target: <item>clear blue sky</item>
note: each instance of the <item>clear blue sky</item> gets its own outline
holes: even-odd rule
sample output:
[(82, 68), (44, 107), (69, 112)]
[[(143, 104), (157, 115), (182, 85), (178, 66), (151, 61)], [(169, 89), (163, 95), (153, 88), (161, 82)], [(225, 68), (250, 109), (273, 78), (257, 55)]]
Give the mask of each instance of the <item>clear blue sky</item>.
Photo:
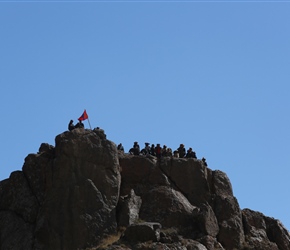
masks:
[(8, 178), (11, 172), (22, 168), (25, 157), (30, 153), (36, 153), (43, 142), (55, 145), (55, 136), (65, 131), (70, 119), (76, 120), (86, 108), (92, 126), (104, 128), (108, 139), (118, 144), (122, 142), (127, 152), (136, 140), (142, 147), (145, 142), (158, 143), (176, 149), (180, 143), (195, 150), (198, 158), (206, 157), (210, 169), (224, 171), (230, 179), (241, 208), (251, 208), (281, 221), (290, 230), (290, 201), (289, 196), (290, 162), (289, 156), (290, 126), (289, 110), (290, 104), (290, 1), (111, 1), (12, 1), (0, 1), (0, 72), (1, 89), (0, 108), (1, 112), (0, 179)]

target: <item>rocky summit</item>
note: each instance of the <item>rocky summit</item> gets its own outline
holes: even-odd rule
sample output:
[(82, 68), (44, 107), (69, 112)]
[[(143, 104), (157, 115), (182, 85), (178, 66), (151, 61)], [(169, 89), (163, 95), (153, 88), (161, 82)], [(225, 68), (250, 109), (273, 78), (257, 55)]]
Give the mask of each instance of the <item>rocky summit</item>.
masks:
[(22, 170), (11, 173), (10, 178), (0, 181), (0, 250), (41, 250), (114, 249), (203, 250), (232, 250), (236, 249), (251, 250), (290, 250), (290, 235), (280, 221), (249, 209), (240, 209), (238, 201), (233, 194), (232, 186), (226, 174), (217, 170), (213, 171), (199, 159), (164, 157), (160, 159), (150, 155), (131, 155), (118, 151), (115, 144), (107, 139), (103, 130), (99, 129), (90, 130), (81, 128), (63, 133), (55, 137), (55, 146), (42, 143), (37, 153), (26, 156)]

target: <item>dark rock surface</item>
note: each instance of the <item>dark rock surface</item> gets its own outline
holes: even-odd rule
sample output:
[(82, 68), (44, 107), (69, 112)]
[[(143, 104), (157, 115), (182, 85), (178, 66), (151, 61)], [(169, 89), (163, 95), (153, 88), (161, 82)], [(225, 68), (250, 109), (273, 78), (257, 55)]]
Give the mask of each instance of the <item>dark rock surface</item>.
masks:
[(142, 202), (141, 198), (135, 194), (134, 190), (132, 189), (129, 195), (119, 197), (119, 202), (117, 208), (117, 218), (118, 226), (121, 227), (126, 227), (137, 222), (139, 218), (139, 213)]
[(128, 226), (124, 233), (123, 239), (133, 242), (142, 242), (151, 241), (158, 242), (160, 239), (160, 233), (161, 225), (160, 223), (145, 222), (141, 223), (133, 224), (129, 226)]
[(76, 129), (70, 132), (64, 132), (56, 137), (54, 146), (42, 143), (37, 154), (30, 154), (26, 157), (22, 170), (11, 173), (9, 178), (0, 182), (0, 250), (24, 250), (61, 249), (65, 250), (90, 249), (163, 249), (232, 250), (236, 249), (251, 250), (290, 250), (290, 234), (278, 220), (249, 209), (240, 209), (238, 201), (234, 195), (230, 181), (225, 173), (219, 170), (214, 171), (207, 167), (199, 159), (185, 159), (166, 157), (159, 159), (153, 156), (134, 156), (118, 152), (115, 144), (107, 139), (103, 129), (88, 130), (84, 129)]

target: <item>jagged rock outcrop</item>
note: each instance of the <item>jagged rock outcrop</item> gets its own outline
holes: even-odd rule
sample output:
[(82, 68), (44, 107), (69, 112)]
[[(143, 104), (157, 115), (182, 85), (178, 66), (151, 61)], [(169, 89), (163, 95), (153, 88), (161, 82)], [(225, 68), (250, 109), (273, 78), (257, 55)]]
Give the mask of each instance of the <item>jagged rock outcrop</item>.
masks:
[(241, 210), (232, 189), (230, 181), (224, 172), (210, 170), (201, 160), (165, 157), (160, 160), (153, 156), (135, 156), (118, 152), (115, 144), (107, 139), (103, 130), (74, 129), (70, 132), (64, 132), (56, 137), (54, 146), (42, 143), (37, 154), (31, 154), (26, 157), (22, 170), (11, 173), (9, 178), (0, 182), (0, 249), (46, 250), (51, 249), (75, 250), (80, 249), (182, 249), (218, 250), (249, 249), (262, 250), (290, 250), (290, 234), (279, 221), (249, 209)]
[(117, 208), (117, 218), (118, 226), (121, 227), (126, 227), (133, 224), (137, 222), (139, 218), (139, 212), (141, 207), (142, 201), (140, 197), (136, 195), (133, 189), (131, 191), (128, 195), (119, 197), (119, 202)]
[(264, 250), (286, 249), (290, 249), (290, 239), (289, 234), (283, 226), (280, 221), (274, 219), (263, 215), (262, 213), (250, 210), (251, 209), (244, 209), (242, 212), (244, 229), (247, 245), (247, 249)]
[[(3, 215), (3, 221), (6, 216), (14, 217), (10, 224), (11, 232), (22, 230), (13, 240), (13, 244), (19, 247), (11, 248), (2, 247), (11, 244), (4, 227), (4, 223), (0, 225), (1, 249), (80, 249), (97, 245), (105, 234), (115, 233), (117, 228), (116, 217), (116, 207), (119, 199), (120, 181), (120, 176), (118, 156), (115, 144), (109, 141), (98, 131), (76, 129), (71, 132), (66, 132), (56, 137), (56, 147), (42, 144), (38, 153), (27, 156), (22, 171), (13, 172), (9, 179), (1, 182), (1, 193), (0, 210)], [(23, 246), (21, 234), (31, 240)]]

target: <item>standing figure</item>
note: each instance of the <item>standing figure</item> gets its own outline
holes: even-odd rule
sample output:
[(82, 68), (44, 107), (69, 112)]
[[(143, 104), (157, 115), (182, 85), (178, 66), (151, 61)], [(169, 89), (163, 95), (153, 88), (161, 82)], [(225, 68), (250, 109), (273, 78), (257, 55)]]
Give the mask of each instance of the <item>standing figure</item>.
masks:
[(158, 145), (155, 147), (155, 153), (158, 159), (160, 159), (162, 154), (162, 147), (161, 149), (160, 144), (156, 144)]
[(163, 145), (163, 147), (161, 151), (161, 153), (163, 157), (167, 156), (167, 146), (165, 145)]
[(152, 156), (156, 156), (155, 150), (155, 146), (156, 145), (152, 144), (150, 149), (150, 153)]

